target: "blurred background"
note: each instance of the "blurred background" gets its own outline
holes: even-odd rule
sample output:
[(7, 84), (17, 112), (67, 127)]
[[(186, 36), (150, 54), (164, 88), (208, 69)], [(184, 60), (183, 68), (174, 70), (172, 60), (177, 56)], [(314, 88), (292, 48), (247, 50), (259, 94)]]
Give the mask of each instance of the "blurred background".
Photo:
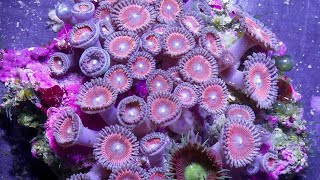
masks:
[[(295, 68), (287, 74), (292, 79), (297, 91), (302, 94), (302, 101), (305, 110), (304, 115), (309, 124), (308, 131), (317, 133), (320, 129), (319, 121), (320, 113), (311, 108), (310, 103), (311, 99), (320, 95), (319, 91), (320, 81), (320, 0), (235, 0), (235, 2), (241, 6), (248, 12), (259, 19), (273, 31), (287, 46), (288, 52), (292, 57), (295, 62)], [(55, 34), (46, 26), (48, 19), (48, 13), (49, 9), (54, 9), (57, 0), (0, 0), (0, 49), (21, 49), (36, 46), (40, 46), (49, 42), (54, 38)], [(48, 169), (45, 164), (31, 157), (29, 141), (38, 133), (34, 132), (23, 133), (27, 130), (14, 124), (5, 123), (4, 117), (0, 117), (2, 119), (0, 122), (0, 179), (57, 179)], [(318, 153), (309, 159), (309, 167), (299, 176), (294, 179), (320, 180), (320, 157)], [(309, 138), (318, 152), (320, 139), (316, 134), (312, 133)], [(0, 84), (0, 94), (2, 89)]]

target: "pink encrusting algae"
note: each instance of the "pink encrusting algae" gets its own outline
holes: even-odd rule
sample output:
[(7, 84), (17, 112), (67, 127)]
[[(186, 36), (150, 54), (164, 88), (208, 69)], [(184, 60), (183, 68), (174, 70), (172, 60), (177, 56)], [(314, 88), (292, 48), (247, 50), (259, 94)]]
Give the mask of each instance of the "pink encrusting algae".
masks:
[[(227, 1), (175, 0), (109, 0), (87, 1), (78, 0), (73, 4), (60, 3), (56, 8), (56, 14), (65, 24), (62, 30), (50, 44), (44, 47), (36, 47), (18, 51), (8, 50), (0, 50), (0, 79), (10, 90), (19, 88), (17, 98), (30, 100), (48, 116), (44, 131), (39, 129), (45, 136), (51, 150), (59, 159), (59, 172), (66, 169), (68, 179), (139, 179), (143, 180), (152, 179), (222, 179), (241, 175), (247, 179), (262, 178), (261, 174), (275, 178), (282, 175), (300, 171), (307, 166), (307, 146), (302, 143), (306, 128), (303, 118), (303, 109), (299, 104), (301, 95), (295, 91), (289, 78), (283, 74), (284, 69), (277, 65), (278, 58), (271, 55), (283, 56), (285, 52), (285, 47), (270, 30), (261, 23)], [(310, 104), (315, 111), (320, 112), (319, 97), (314, 96)], [(29, 93), (30, 86), (34, 88), (34, 94), (39, 100), (34, 102)], [(39, 157), (37, 149), (37, 143), (33, 143), (32, 155)], [(222, 21), (230, 18), (230, 22), (227, 26)]]

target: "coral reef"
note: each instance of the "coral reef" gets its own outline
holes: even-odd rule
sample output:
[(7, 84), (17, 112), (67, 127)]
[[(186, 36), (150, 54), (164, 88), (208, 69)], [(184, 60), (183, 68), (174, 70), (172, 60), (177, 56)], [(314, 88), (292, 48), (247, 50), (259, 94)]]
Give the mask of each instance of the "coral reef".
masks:
[[(307, 165), (309, 147), (306, 141), (306, 121), (303, 117), (303, 109), (299, 103), (301, 96), (294, 88), (285, 73), (293, 68), (294, 62), (285, 52), (285, 47), (270, 30), (261, 23), (227, 0), (157, 0), (110, 0), (106, 1), (77, 1), (73, 4), (59, 3), (50, 19), (58, 24), (51, 24), (57, 29), (63, 26), (57, 36), (49, 45), (16, 51), (12, 50), (0, 50), (0, 81), (7, 85), (1, 104), (1, 112), (6, 114), (11, 120), (16, 119), (19, 124), (39, 130), (39, 136), (32, 141), (32, 154), (49, 165), (59, 177), (73, 179), (187, 179), (191, 180), (208, 179), (224, 179), (232, 177), (244, 177), (248, 179), (260, 179), (265, 176), (273, 179), (297, 173), (304, 169)], [(319, 98), (315, 97), (311, 104), (317, 104)]]

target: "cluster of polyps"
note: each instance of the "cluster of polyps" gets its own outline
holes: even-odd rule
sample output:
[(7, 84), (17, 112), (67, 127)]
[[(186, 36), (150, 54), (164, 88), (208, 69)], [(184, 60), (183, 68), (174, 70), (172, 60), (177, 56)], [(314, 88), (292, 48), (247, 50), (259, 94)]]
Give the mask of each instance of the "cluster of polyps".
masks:
[[(99, 114), (108, 126), (99, 131), (93, 131), (83, 126), (79, 117), (75, 112), (67, 111), (57, 120), (54, 133), (57, 143), (64, 147), (69, 147), (78, 144), (94, 148), (93, 152), (98, 164), (87, 174), (74, 175), (70, 179), (85, 178), (98, 179), (106, 176), (98, 173), (105, 173), (104, 168), (113, 171), (109, 179), (118, 179), (129, 178), (144, 179), (155, 174), (155, 167), (164, 168), (159, 171), (159, 177), (165, 177), (183, 179), (192, 179), (191, 174), (198, 173), (205, 176), (205, 179), (217, 178), (222, 166), (216, 161), (220, 155), (225, 167), (229, 166), (238, 168), (251, 164), (258, 154), (260, 144), (260, 136), (254, 125), (255, 115), (250, 107), (242, 105), (228, 105), (229, 86), (245, 91), (256, 103), (259, 108), (270, 108), (277, 95), (277, 70), (272, 59), (262, 52), (254, 53), (243, 63), (240, 58), (253, 46), (260, 46), (267, 50), (276, 49), (277, 41), (273, 33), (248, 15), (239, 11), (238, 18), (245, 32), (235, 44), (226, 50), (216, 30), (208, 25), (209, 19), (214, 16), (203, 1), (190, 0), (185, 4), (180, 0), (110, 0), (96, 2), (85, 1), (76, 3), (71, 9), (65, 4), (59, 4), (56, 10), (58, 17), (67, 23), (73, 25), (69, 41), (73, 48), (83, 52), (78, 60), (72, 56), (60, 52), (52, 55), (49, 65), (53, 75), (62, 76), (72, 69), (80, 71), (91, 80), (83, 84), (77, 97), (77, 103), (83, 112), (89, 114)], [(228, 119), (221, 133), (221, 138), (218, 143), (210, 148), (199, 144), (195, 135), (199, 126), (194, 114), (203, 110), (211, 116), (226, 114)], [(167, 145), (180, 143), (175, 137), (190, 133), (194, 142), (182, 144), (173, 153), (169, 159), (165, 157)], [(145, 86), (147, 93), (142, 96), (134, 86), (138, 84)], [(178, 164), (170, 168), (170, 173), (165, 165), (167, 161)], [(129, 166), (138, 161), (137, 167)], [(244, 65), (243, 70), (238, 70), (240, 65)]]

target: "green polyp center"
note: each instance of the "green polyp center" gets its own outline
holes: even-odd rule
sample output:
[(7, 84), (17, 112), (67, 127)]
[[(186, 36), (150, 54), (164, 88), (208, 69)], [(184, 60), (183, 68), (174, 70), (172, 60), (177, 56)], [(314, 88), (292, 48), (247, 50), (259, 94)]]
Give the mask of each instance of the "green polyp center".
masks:
[(184, 172), (184, 176), (186, 180), (205, 180), (207, 176), (207, 174), (205, 168), (200, 165), (201, 164), (195, 163), (193, 163), (189, 165), (185, 168)]

